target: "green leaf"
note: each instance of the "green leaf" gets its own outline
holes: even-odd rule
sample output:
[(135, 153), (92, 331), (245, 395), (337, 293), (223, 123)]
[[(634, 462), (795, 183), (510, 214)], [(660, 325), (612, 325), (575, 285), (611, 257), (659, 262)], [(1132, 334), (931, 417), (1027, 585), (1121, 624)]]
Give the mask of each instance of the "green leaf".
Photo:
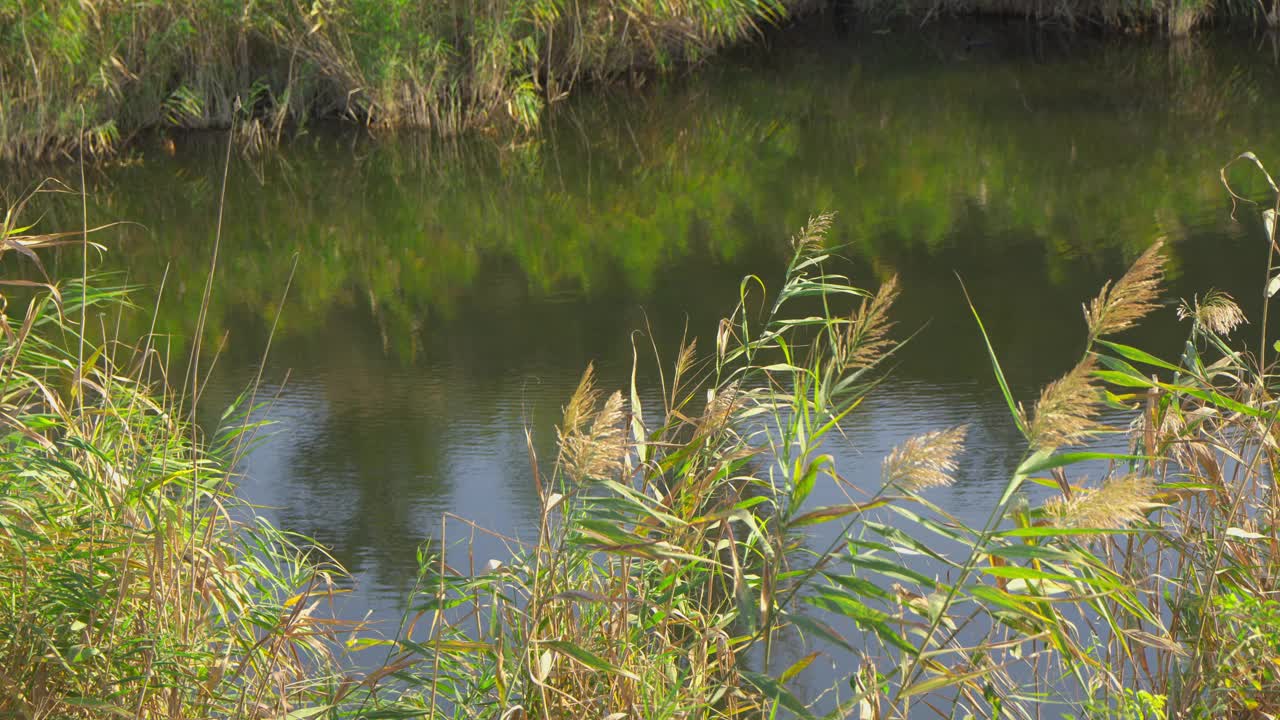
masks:
[(835, 460), (833, 456), (825, 454), (810, 460), (797, 481), (790, 502), (790, 513), (796, 513), (813, 490), (819, 474), (825, 466), (830, 473), (834, 473)]
[(891, 562), (883, 559), (866, 555), (854, 555), (849, 560), (852, 565), (876, 572), (891, 577), (915, 583), (923, 587), (932, 588), (935, 584), (934, 580), (920, 573), (905, 567), (898, 563)]
[(785, 670), (780, 677), (780, 682), (785, 684), (809, 666), (821, 653), (817, 651), (813, 651), (798, 660)]
[(822, 573), (827, 579), (846, 588), (860, 595), (888, 600), (890, 597), (889, 593), (879, 586), (869, 581), (850, 575), (840, 575), (832, 573)]
[(1020, 474), (1029, 475), (1055, 468), (1092, 460), (1110, 460), (1137, 461), (1152, 460), (1151, 456), (1100, 452), (1083, 451), (1064, 453), (1043, 457), (1038, 454), (1027, 459), (1016, 471)]
[(1095, 342), (1112, 350), (1129, 360), (1157, 367), (1175, 372), (1180, 372), (1183, 370), (1177, 366), (1139, 349), (1130, 346), (1101, 339), (1097, 339)]
[(1065, 528), (1041, 526), (1009, 529), (998, 533), (997, 537), (1020, 538), (1050, 537), (1111, 535), (1136, 534), (1152, 532), (1144, 528), (1102, 529), (1090, 528)]
[(871, 521), (865, 521), (866, 526), (881, 536), (915, 552), (928, 556), (946, 565), (959, 568), (959, 564), (939, 553), (926, 544), (900, 529), (880, 523)]
[(913, 695), (930, 692), (975, 679), (985, 675), (991, 670), (987, 669), (981, 669), (965, 673), (947, 673), (910, 685), (902, 690), (899, 697), (909, 697)]
[(988, 334), (962, 280), (961, 287), (968, 305), (977, 323), (985, 344), (995, 376), (1010, 413), (1019, 431), (1026, 437), (1027, 430), (1022, 421), (1008, 384), (992, 345)]
[(1111, 370), (1094, 370), (1092, 374), (1096, 377), (1111, 384), (1123, 387), (1135, 387), (1148, 388), (1156, 385), (1152, 381), (1142, 376), (1128, 373)]
[(814, 720), (814, 716), (807, 709), (796, 697), (771, 677), (760, 673), (743, 671), (743, 676), (750, 682), (785, 709), (806, 720)]
[(835, 630), (824, 622), (804, 615), (796, 614), (789, 618), (790, 622), (802, 631), (809, 632), (822, 638), (835, 646), (854, 652), (856, 648)]
[(590, 652), (571, 642), (554, 640), (536, 641), (539, 645), (550, 648), (569, 656), (588, 667), (602, 672), (606, 672), (623, 676), (633, 680), (639, 680), (638, 676), (628, 671), (621, 669)]
[(862, 512), (889, 504), (889, 499), (881, 499), (872, 502), (826, 506), (815, 509), (797, 517), (790, 523), (790, 527), (799, 527), (818, 524), (841, 518), (854, 513)]

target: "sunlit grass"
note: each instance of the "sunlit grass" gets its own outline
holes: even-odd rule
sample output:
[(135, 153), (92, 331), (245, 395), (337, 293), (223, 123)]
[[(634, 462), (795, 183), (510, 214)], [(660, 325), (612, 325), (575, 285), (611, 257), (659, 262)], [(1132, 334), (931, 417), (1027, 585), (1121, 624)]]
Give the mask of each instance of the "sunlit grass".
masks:
[[(1212, 292), (1182, 305), (1189, 335), (1181, 357), (1166, 361), (1122, 342), (1125, 332), (1162, 309), (1163, 245), (1155, 241), (1123, 276), (1082, 306), (1080, 356), (1028, 406), (1017, 403), (976, 306), (974, 332), (987, 341), (996, 386), (1025, 444), (1010, 476), (982, 478), (1004, 486), (982, 527), (970, 527), (929, 498), (964, 462), (965, 427), (939, 428), (904, 442), (886, 457), (878, 483), (843, 477), (830, 447), (897, 354), (911, 350), (892, 320), (897, 279), (866, 290), (842, 274), (826, 239), (834, 218), (823, 214), (797, 232), (780, 286), (747, 276), (711, 347), (679, 346), (654, 387), (601, 388), (589, 367), (563, 410), (554, 457), (528, 456), (541, 519), (533, 538), (506, 538), (512, 555), (457, 567), (449, 550), (484, 529), (448, 516), (437, 541), (420, 549), (418, 574), (401, 630), (388, 637), (325, 620), (324, 605), (339, 571), (322, 553), (266, 525), (238, 520), (231, 469), (258, 426), (244, 420), (207, 438), (189, 420), (200, 377), (169, 383), (153, 335), (128, 344), (110, 336), (114, 313), (133, 312), (122, 289), (47, 279), (11, 284), (0, 336), (0, 490), (0, 710), (24, 717), (205, 717), (652, 718), (809, 716), (905, 718), (940, 707), (957, 716), (1036, 718), (1047, 700), (1095, 717), (1255, 717), (1280, 710), (1280, 659), (1274, 639), (1280, 560), (1277, 537), (1275, 357), (1264, 317), (1248, 344), (1233, 344), (1245, 316), (1230, 297)], [(89, 242), (89, 232), (40, 236), (9, 214), (3, 227), (4, 250), (37, 264), (42, 245)], [(823, 654), (845, 657), (820, 707), (791, 689)], [(342, 674), (337, 656), (348, 648), (382, 648), (386, 662), (359, 675)], [(1275, 295), (1275, 206), (1260, 213), (1273, 254), (1259, 281)], [(846, 504), (814, 507), (819, 483), (837, 483), (850, 494)], [(783, 664), (779, 643), (798, 636), (804, 652)]]

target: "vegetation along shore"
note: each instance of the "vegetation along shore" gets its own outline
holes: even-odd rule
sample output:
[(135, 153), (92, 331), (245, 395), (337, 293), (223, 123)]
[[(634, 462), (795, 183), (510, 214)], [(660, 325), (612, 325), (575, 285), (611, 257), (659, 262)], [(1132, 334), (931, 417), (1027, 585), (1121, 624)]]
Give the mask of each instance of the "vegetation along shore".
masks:
[[(1179, 358), (1159, 358), (1119, 340), (1163, 304), (1164, 245), (1158, 240), (1084, 306), (1078, 358), (1030, 404), (1016, 403), (989, 340), (989, 366), (1023, 450), (984, 523), (969, 525), (929, 500), (929, 490), (952, 484), (968, 426), (941, 427), (905, 440), (883, 459), (880, 483), (831, 506), (811, 502), (819, 483), (846, 483), (827, 446), (882, 381), (895, 354), (910, 352), (892, 318), (901, 289), (895, 276), (866, 291), (835, 270), (826, 239), (833, 219), (823, 214), (798, 232), (779, 288), (748, 277), (708, 349), (691, 342), (675, 349), (657, 387), (601, 388), (590, 366), (564, 408), (552, 457), (529, 447), (528, 476), (539, 510), (534, 534), (508, 540), (512, 555), (481, 567), (460, 565), (448, 548), (482, 530), (455, 521), (421, 549), (404, 620), (390, 635), (327, 619), (326, 604), (342, 586), (342, 570), (313, 544), (255, 520), (235, 497), (232, 470), (257, 428), (243, 413), (268, 399), (251, 387), (213, 433), (190, 420), (204, 387), (199, 342), (181, 379), (166, 372), (164, 337), (120, 338), (118, 315), (132, 312), (126, 291), (87, 277), (8, 284), (0, 369), (0, 484), (0, 713), (23, 717), (464, 718), (917, 717), (939, 707), (954, 717), (1040, 717), (1046, 706), (1092, 718), (1255, 718), (1280, 713), (1278, 570), (1274, 369), (1280, 346), (1267, 336), (1266, 313), (1249, 337), (1234, 299), (1212, 289), (1181, 302), (1187, 344)], [(87, 258), (90, 231), (39, 234), (8, 213), (2, 246), (41, 273), (40, 254), (61, 243)], [(1277, 188), (1260, 210), (1239, 182), (1246, 168), (1270, 178), (1250, 153), (1223, 180), (1266, 233), (1272, 259), (1258, 278), (1274, 296)], [(845, 658), (821, 708), (791, 691), (793, 682), (825, 653)], [(381, 661), (354, 672), (344, 653), (378, 651)], [(218, 273), (216, 249), (204, 290), (206, 307)], [(976, 336), (988, 338), (980, 308), (971, 306)], [(799, 657), (780, 650), (787, 637), (802, 641)]]
[(845, 22), (874, 22), (898, 14), (929, 20), (956, 14), (1002, 15), (1082, 28), (1104, 27), (1186, 34), (1197, 26), (1222, 20), (1272, 28), (1280, 17), (1280, 4), (1271, 0), (767, 0), (509, 0), (463, 1), (271, 0), (260, 2), (80, 0), (5, 0), (0, 3), (0, 160), (13, 162), (61, 156), (82, 149), (93, 155), (109, 155), (144, 129), (236, 127), (251, 150), (315, 119), (340, 118), (376, 128), (427, 128), (446, 135), (477, 128), (529, 129), (538, 124), (542, 109), (581, 85), (694, 62), (806, 13), (825, 10)]

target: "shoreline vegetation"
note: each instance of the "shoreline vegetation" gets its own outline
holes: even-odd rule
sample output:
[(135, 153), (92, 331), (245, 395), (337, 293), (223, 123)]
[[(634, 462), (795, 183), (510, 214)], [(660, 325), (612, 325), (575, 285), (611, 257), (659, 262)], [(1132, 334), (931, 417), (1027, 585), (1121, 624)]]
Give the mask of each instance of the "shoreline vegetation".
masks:
[[(1180, 358), (1162, 359), (1119, 341), (1163, 303), (1164, 245), (1157, 240), (1086, 306), (1075, 365), (1025, 406), (1014, 401), (978, 308), (969, 305), (1024, 451), (982, 527), (970, 527), (929, 501), (929, 489), (952, 483), (968, 429), (946, 426), (906, 440), (884, 458), (879, 487), (854, 487), (847, 504), (813, 507), (817, 483), (848, 483), (824, 448), (907, 346), (893, 320), (897, 278), (867, 291), (836, 271), (826, 241), (832, 217), (816, 217), (793, 238), (785, 277), (776, 290), (749, 276), (709, 349), (690, 342), (676, 349), (655, 404), (637, 382), (613, 392), (600, 388), (589, 366), (563, 410), (554, 457), (530, 453), (529, 477), (541, 513), (535, 538), (509, 539), (512, 557), (477, 568), (453, 563), (479, 528), (453, 520), (419, 552), (419, 569), (402, 626), (390, 637), (325, 618), (326, 599), (341, 588), (342, 572), (319, 548), (244, 516), (235, 498), (233, 468), (259, 426), (244, 418), (263, 401), (252, 389), (225, 417), (227, 428), (203, 437), (191, 420), (201, 387), (198, 343), (186, 378), (166, 376), (160, 337), (114, 338), (130, 296), (84, 275), (69, 282), (7, 282), (0, 350), (0, 599), (0, 713), (19, 717), (462, 718), (915, 717), (938, 708), (954, 717), (1039, 717), (1046, 702), (1082, 718), (1256, 718), (1280, 714), (1280, 496), (1275, 487), (1277, 405), (1274, 372), (1280, 346), (1267, 336), (1266, 313), (1246, 340), (1243, 313), (1231, 298), (1214, 290), (1181, 302), (1188, 338)], [(1275, 195), (1261, 208), (1225, 189), (1260, 220), (1272, 253), (1260, 281), (1275, 296), (1280, 190), (1248, 152), (1223, 171), (1224, 184), (1261, 172)], [(88, 257), (91, 232), (41, 234), (18, 223), (19, 207), (5, 216), (0, 247), (37, 266), (43, 248), (64, 243)], [(788, 689), (823, 656), (843, 658), (820, 712)], [(382, 654), (378, 666), (354, 674), (340, 657), (355, 650)], [(778, 646), (784, 636), (800, 637), (808, 654), (784, 657)], [(828, 548), (809, 542), (820, 525), (837, 532)], [(1099, 438), (1124, 439), (1121, 452), (1098, 450)], [(1050, 490), (1048, 501), (1030, 501), (1031, 485)], [(204, 303), (217, 283), (212, 263)]]
[(202, 0), (166, 2), (4, 0), (0, 5), (0, 162), (17, 163), (73, 156), (82, 148), (88, 156), (109, 157), (142, 130), (233, 128), (249, 150), (255, 150), (314, 120), (340, 118), (372, 128), (424, 128), (445, 136), (478, 129), (518, 133), (536, 128), (544, 108), (582, 85), (697, 62), (726, 47), (758, 37), (768, 28), (817, 11), (850, 24), (902, 14), (928, 21), (952, 15), (1007, 16), (1056, 25), (1186, 34), (1196, 27), (1218, 21), (1273, 28), (1280, 23), (1280, 2), (1269, 0), (867, 0), (605, 0), (569, 4), (552, 0), (490, 0), (478, 2), (340, 0), (225, 3)]

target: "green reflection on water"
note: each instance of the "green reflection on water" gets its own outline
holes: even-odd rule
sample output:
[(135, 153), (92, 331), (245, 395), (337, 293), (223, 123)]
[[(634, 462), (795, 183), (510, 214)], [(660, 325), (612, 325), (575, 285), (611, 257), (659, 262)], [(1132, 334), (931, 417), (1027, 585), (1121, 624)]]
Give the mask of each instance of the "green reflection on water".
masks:
[[(521, 437), (508, 431), (531, 421), (547, 453), (555, 411), (588, 361), (597, 360), (607, 381), (620, 382), (631, 357), (630, 331), (649, 324), (668, 353), (685, 328), (704, 337), (735, 300), (743, 272), (776, 276), (787, 253), (783, 240), (816, 211), (839, 212), (832, 237), (861, 285), (900, 272), (905, 292), (896, 316), (904, 330), (928, 326), (905, 351), (899, 375), (939, 382), (989, 382), (986, 361), (954, 275), (965, 277), (1011, 376), (1024, 393), (1061, 370), (1082, 342), (1080, 305), (1158, 235), (1170, 238), (1174, 297), (1216, 286), (1235, 292), (1254, 316), (1261, 299), (1242, 294), (1266, 255), (1255, 226), (1233, 224), (1217, 169), (1244, 148), (1279, 162), (1275, 59), (1248, 38), (1206, 38), (1191, 44), (1044, 35), (1016, 26), (985, 28), (992, 41), (971, 49), (962, 26), (919, 33), (847, 35), (817, 29), (775, 38), (771, 53), (731, 56), (692, 75), (631, 90), (581, 94), (553, 110), (537, 142), (502, 148), (481, 137), (447, 145), (418, 136), (372, 138), (318, 128), (275, 155), (233, 162), (210, 333), (229, 338), (222, 362), (234, 385), (250, 378), (297, 254), (297, 271), (278, 333), (275, 369), (292, 368), (316, 421), (314, 441), (289, 443), (277, 464), (283, 486), (308, 488), (309, 500), (290, 500), (287, 526), (317, 535), (356, 568), (368, 552), (394, 559), (369, 561), (389, 584), (412, 564), (414, 546), (426, 533), (414, 508), (427, 499), (465, 495), (479, 457), (501, 455), (509, 491), (520, 496)], [(92, 175), (92, 222), (129, 218), (143, 227), (110, 232), (104, 267), (127, 272), (131, 282), (153, 287), (170, 267), (157, 327), (184, 342), (197, 315), (216, 222), (223, 138), (196, 135), (179, 137), (174, 158), (153, 151)], [(74, 197), (47, 201), (46, 229), (78, 227), (80, 210)], [(1162, 313), (1147, 340), (1170, 347), (1172, 313)], [(466, 431), (490, 443), (463, 443)]]
[[(1018, 268), (1028, 287), (1066, 285), (1116, 267), (1161, 233), (1170, 236), (1180, 261), (1188, 235), (1227, 230), (1217, 168), (1244, 147), (1267, 157), (1277, 144), (1267, 131), (1277, 104), (1265, 90), (1277, 80), (1274, 63), (1229, 38), (1189, 45), (1057, 39), (1009, 32), (998, 45), (959, 54), (938, 37), (811, 35), (805, 44), (759, 59), (730, 59), (689, 79), (607, 97), (587, 97), (553, 113), (539, 142), (505, 149), (478, 139), (446, 146), (418, 137), (367, 139), (318, 131), (265, 160), (236, 160), (230, 185), (213, 331), (222, 332), (230, 307), (251, 308), (264, 324), (273, 316), (295, 252), (301, 258), (283, 329), (285, 335), (312, 332), (338, 306), (364, 306), (377, 318), (390, 349), (407, 359), (420, 350), (421, 328), (452, 318), (460, 303), (502, 302), (492, 294), (653, 297), (661, 274), (684, 262), (755, 265), (761, 271), (781, 252), (779, 241), (818, 209), (839, 212), (835, 241), (878, 274), (909, 269), (921, 259), (958, 250), (982, 264), (1006, 264), (1005, 253), (1025, 249), (1041, 262)], [(146, 229), (114, 233), (106, 266), (128, 269), (132, 281), (155, 285), (166, 263), (174, 263), (160, 326), (181, 335), (195, 315), (213, 233), (221, 138), (190, 136), (179, 140), (177, 158), (147, 152), (139, 162), (95, 177), (93, 217), (139, 221)], [(64, 202), (44, 223), (74, 227), (76, 207)], [(494, 283), (495, 267), (516, 272)]]

